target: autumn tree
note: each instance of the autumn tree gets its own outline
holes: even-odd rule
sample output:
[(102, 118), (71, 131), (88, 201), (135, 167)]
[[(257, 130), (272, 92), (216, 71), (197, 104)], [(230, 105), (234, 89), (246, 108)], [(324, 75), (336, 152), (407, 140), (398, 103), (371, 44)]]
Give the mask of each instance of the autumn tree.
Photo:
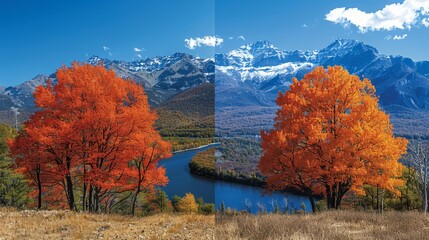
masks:
[(194, 195), (191, 193), (186, 193), (179, 203), (179, 208), (181, 212), (192, 213), (194, 213), (198, 211), (198, 206), (195, 199)]
[(42, 209), (42, 200), (43, 190), (47, 191), (57, 184), (58, 177), (60, 177), (47, 159), (47, 155), (40, 141), (38, 141), (35, 137), (42, 126), (40, 122), (43, 116), (39, 111), (31, 116), (29, 121), (27, 121), (25, 128), (21, 129), (17, 137), (9, 142), (11, 150), (11, 155), (14, 156), (17, 171), (25, 175), (31, 187), (32, 186), (37, 197), (37, 208)]
[(360, 194), (364, 184), (396, 192), (395, 186), (402, 185), (401, 175), (403, 167), (398, 161), (407, 150), (407, 140), (393, 135), (393, 127), (390, 122), (389, 116), (380, 109), (374, 87), (369, 80), (365, 78), (361, 80), (358, 76), (351, 75), (340, 66), (326, 68), (317, 67), (300, 81), (294, 79), (287, 93), (280, 93), (276, 101), (280, 108), (276, 114), (274, 128), (269, 131), (261, 131), (263, 153), (259, 165), (260, 170), (267, 178), (267, 190), (282, 190), (286, 187), (296, 188), (309, 196), (313, 211), (315, 211), (314, 194), (321, 194), (326, 195), (328, 208), (339, 209), (342, 198), (350, 189)]
[(145, 133), (139, 140), (143, 140), (138, 157), (133, 159), (130, 163), (131, 169), (129, 177), (130, 177), (131, 187), (134, 191), (131, 208), (131, 212), (134, 216), (136, 203), (139, 193), (143, 192), (154, 192), (154, 186), (166, 184), (168, 180), (165, 174), (165, 169), (157, 166), (158, 161), (164, 158), (171, 156), (170, 152), (165, 151), (165, 149), (169, 149), (170, 144), (162, 140), (160, 135), (156, 131), (152, 131), (152, 133)]
[(36, 145), (35, 154), (22, 148), (13, 155), (22, 158), (23, 165), (33, 165), (36, 155), (43, 156), (43, 166), (48, 166), (51, 178), (63, 189), (70, 209), (77, 209), (76, 196), (81, 196), (81, 210), (99, 212), (103, 203), (107, 206), (111, 204), (112, 195), (127, 191), (135, 191), (136, 195), (144, 189), (153, 189), (154, 186), (167, 184), (164, 168), (157, 166), (159, 160), (170, 155), (170, 145), (163, 140), (155, 129), (154, 124), (157, 117), (155, 112), (149, 108), (147, 97), (142, 87), (133, 81), (120, 78), (111, 70), (107, 70), (103, 67), (86, 64), (73, 63), (71, 67), (63, 67), (56, 72), (57, 82), (54, 86), (49, 80), (45, 86), (38, 86), (34, 94), (36, 105), (40, 110), (24, 124), (24, 129), (18, 138), (23, 139), (20, 145), (30, 147)]

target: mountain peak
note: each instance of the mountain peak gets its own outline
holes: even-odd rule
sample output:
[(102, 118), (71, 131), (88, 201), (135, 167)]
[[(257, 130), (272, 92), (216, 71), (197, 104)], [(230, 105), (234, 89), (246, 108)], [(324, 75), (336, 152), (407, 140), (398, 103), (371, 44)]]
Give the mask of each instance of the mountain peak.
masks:
[(251, 44), (252, 48), (261, 49), (272, 48), (276, 48), (270, 41), (264, 40), (259, 40)]
[[(229, 64), (243, 66), (241, 67), (256, 66), (262, 66), (266, 64), (272, 65), (278, 63), (283, 60), (285, 56), (285, 52), (279, 49), (272, 44), (268, 41), (264, 40), (260, 40), (255, 42), (243, 45), (236, 49), (231, 51), (225, 56)], [(219, 56), (217, 63), (221, 64), (225, 64), (225, 60), (224, 62)], [(266, 62), (265, 60), (271, 57), (273, 61)], [(261, 58), (263, 61), (259, 61)]]
[(276, 47), (270, 42), (266, 40), (258, 40), (258, 41), (251, 43), (246, 44), (241, 46), (239, 49), (249, 51), (253, 53), (254, 52), (263, 51), (269, 49), (273, 49), (278, 50), (278, 48)]
[(172, 57), (177, 58), (182, 58), (189, 57), (191, 56), (185, 53), (179, 52), (177, 52), (173, 54)]
[(351, 39), (337, 39), (326, 48), (327, 49), (333, 50), (344, 49), (348, 49), (352, 48), (357, 45), (361, 43), (360, 41)]
[(93, 55), (85, 62), (93, 65), (99, 64), (97, 63), (102, 62), (107, 62), (105, 61), (109, 59), (104, 59), (96, 55)]

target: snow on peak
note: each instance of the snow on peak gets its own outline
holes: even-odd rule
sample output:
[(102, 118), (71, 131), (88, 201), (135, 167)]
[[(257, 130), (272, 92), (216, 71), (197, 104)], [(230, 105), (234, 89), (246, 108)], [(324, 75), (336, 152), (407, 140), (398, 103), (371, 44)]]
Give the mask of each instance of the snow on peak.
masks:
[(102, 61), (103, 61), (105, 60), (95, 55), (94, 55), (90, 57), (86, 62), (90, 64), (95, 65)]

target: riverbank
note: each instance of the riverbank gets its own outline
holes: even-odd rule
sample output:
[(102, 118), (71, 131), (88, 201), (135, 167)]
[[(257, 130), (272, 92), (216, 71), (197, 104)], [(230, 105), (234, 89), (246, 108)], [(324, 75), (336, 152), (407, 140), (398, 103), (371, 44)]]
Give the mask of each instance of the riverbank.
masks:
[(197, 147), (184, 149), (182, 150), (177, 150), (172, 152), (173, 154), (183, 152), (194, 150), (196, 150), (211, 146), (217, 145), (221, 144), (218, 142), (214, 142), (216, 143), (205, 144), (207, 145), (202, 145)]
[(213, 144), (215, 140), (213, 137), (207, 137), (203, 138), (195, 137), (176, 137), (166, 136), (168, 137), (163, 136), (163, 139), (167, 141), (171, 144), (173, 153), (177, 151), (185, 151), (189, 150), (210, 144)]
[(225, 240), (230, 239), (252, 239), (256, 240), (275, 239), (318, 239), (322, 240), (365, 239), (395, 239), (399, 240), (418, 239), (429, 239), (429, 215), (417, 212), (385, 212), (383, 215), (370, 212), (346, 211), (328, 211), (315, 214), (299, 215), (280, 215), (276, 214), (260, 215), (241, 214), (233, 216), (217, 216), (216, 221), (216, 238)]
[(209, 216), (193, 214), (187, 214), (183, 215), (175, 214), (159, 214), (147, 217), (134, 217), (130, 216), (78, 213), (67, 211), (37, 211), (31, 210), (17, 211), (16, 209), (4, 208), (0, 208), (0, 239), (214, 239), (215, 223), (215, 219), (214, 215)]
[[(210, 148), (206, 150), (196, 154), (189, 163), (189, 168), (191, 173), (200, 176), (213, 179), (245, 185), (251, 186), (258, 187), (262, 189), (266, 184), (264, 180), (259, 176), (255, 174), (251, 175), (251, 176), (234, 171), (229, 170), (223, 171), (220, 168), (216, 169), (216, 165), (215, 152), (214, 148)], [(303, 195), (302, 192), (294, 188), (287, 188), (282, 192), (286, 192), (298, 195)]]

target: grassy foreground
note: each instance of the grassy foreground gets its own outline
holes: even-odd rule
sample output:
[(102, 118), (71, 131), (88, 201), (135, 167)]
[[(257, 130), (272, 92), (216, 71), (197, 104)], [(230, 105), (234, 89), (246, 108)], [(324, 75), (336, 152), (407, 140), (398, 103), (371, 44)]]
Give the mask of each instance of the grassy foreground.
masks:
[(103, 215), (80, 213), (61, 211), (35, 211), (31, 210), (19, 211), (12, 209), (0, 208), (0, 239), (214, 239), (215, 225), (215, 220), (214, 216), (208, 216), (192, 214), (185, 215), (165, 214), (160, 214), (142, 218), (117, 215)]
[(429, 239), (429, 215), (425, 216), (424, 214), (415, 212), (386, 212), (382, 215), (374, 213), (349, 211), (334, 211), (330, 212), (325, 212), (312, 215), (291, 215), (293, 216), (271, 214), (269, 215), (256, 215), (218, 216), (216, 220), (216, 239), (251, 239), (255, 240), (276, 239), (294, 239), (298, 240), (313, 239), (321, 240), (372, 239)]
[(311, 239), (321, 240), (326, 239), (334, 240), (355, 239), (429, 239), (429, 215), (413, 212), (386, 212), (382, 215), (367, 212), (345, 211), (336, 211), (319, 213), (314, 215), (279, 215), (275, 214), (263, 215), (255, 215), (241, 214), (233, 216), (217, 216), (216, 225), (214, 216), (208, 216), (192, 214), (185, 215), (161, 214), (142, 218), (117, 215), (102, 215), (61, 211), (35, 211), (31, 210), (19, 211), (14, 209), (0, 208), (0, 239), (220, 239), (224, 240), (231, 239), (298, 239), (302, 240)]

